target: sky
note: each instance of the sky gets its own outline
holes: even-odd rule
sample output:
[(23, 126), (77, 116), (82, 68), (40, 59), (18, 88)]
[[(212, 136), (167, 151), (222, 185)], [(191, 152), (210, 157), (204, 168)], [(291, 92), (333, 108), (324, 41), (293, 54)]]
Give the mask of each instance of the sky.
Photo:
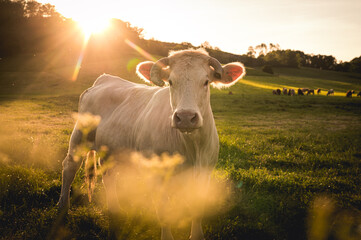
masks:
[(281, 49), (300, 50), (307, 54), (333, 55), (338, 60), (349, 61), (356, 57), (361, 56), (361, 0), (247, 0), (183, 0), (179, 1), (165, 0), (133, 0), (129, 1), (115, 0), (101, 0), (96, 1), (84, 0), (40, 0), (41, 3), (52, 3), (63, 16), (76, 20), (90, 22), (97, 20), (101, 21), (108, 18), (117, 18), (131, 23), (132, 26), (136, 26), (144, 29), (144, 35), (146, 39), (153, 38), (157, 40), (171, 42), (191, 42), (195, 47), (206, 41), (224, 51), (239, 54), (246, 54), (249, 46), (254, 46), (264, 43), (280, 44)]

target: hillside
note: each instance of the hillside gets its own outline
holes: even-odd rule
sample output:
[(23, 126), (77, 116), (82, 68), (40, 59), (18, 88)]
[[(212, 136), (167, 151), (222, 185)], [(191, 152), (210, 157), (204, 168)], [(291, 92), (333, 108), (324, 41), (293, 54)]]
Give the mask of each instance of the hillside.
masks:
[[(75, 82), (71, 80), (74, 71), (77, 58), (73, 57), (63, 58), (59, 58), (54, 52), (52, 55), (44, 54), (33, 56), (22, 56), (4, 59), (0, 61), (0, 79), (1, 93), (7, 95), (12, 93), (33, 94), (43, 94), (47, 93), (52, 94), (78, 94), (91, 85), (96, 78), (101, 74), (106, 73), (122, 77), (134, 81), (141, 82), (135, 74), (135, 67), (139, 62), (148, 60), (135, 51), (124, 52), (123, 57), (112, 59), (104, 59), (100, 61), (92, 59), (85, 58), (80, 70), (79, 77)], [(290, 88), (307, 88), (314, 89), (321, 88), (324, 95), (328, 89), (334, 89), (337, 96), (344, 96), (347, 91), (353, 89), (357, 92), (361, 91), (361, 74), (330, 71), (311, 68), (274, 68), (274, 75), (262, 72), (260, 68), (247, 68), (247, 74), (245, 78), (241, 83), (263, 89)]]
[(321, 94), (325, 95), (328, 89), (335, 89), (335, 96), (345, 96), (348, 90), (355, 90), (356, 94), (360, 91), (361, 79), (361, 74), (355, 73), (348, 73), (322, 70), (311, 68), (274, 68), (274, 74), (263, 73), (259, 70), (252, 68), (248, 70), (247, 80), (250, 80), (249, 84), (259, 84), (260, 88), (276, 89), (277, 88), (304, 88), (315, 89), (320, 88), (323, 90)]

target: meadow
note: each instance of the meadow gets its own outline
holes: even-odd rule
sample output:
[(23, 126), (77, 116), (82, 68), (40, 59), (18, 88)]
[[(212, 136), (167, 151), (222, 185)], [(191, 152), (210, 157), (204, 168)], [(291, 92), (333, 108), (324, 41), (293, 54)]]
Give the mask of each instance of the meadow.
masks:
[[(345, 98), (345, 92), (351, 89), (361, 92), (361, 74), (344, 73), (304, 68), (274, 68), (275, 75), (264, 73), (259, 69), (247, 68), (246, 78), (229, 89), (212, 89), (211, 102), (220, 139), (220, 154), (214, 177), (230, 181), (226, 190), (233, 194), (225, 204), (206, 217), (203, 222), (206, 239), (361, 239), (361, 97)], [(0, 61), (0, 239), (103, 239), (107, 238), (108, 224), (103, 189), (99, 179), (95, 192), (95, 201), (89, 204), (84, 186), (84, 172), (81, 168), (77, 175), (71, 191), (71, 206), (65, 227), (58, 223), (55, 205), (59, 197), (61, 184), (61, 163), (66, 154), (68, 141), (75, 121), (71, 114), (77, 111), (78, 98), (81, 92), (92, 85), (93, 81), (104, 72), (137, 82), (135, 71), (136, 64), (145, 59), (134, 53), (128, 53), (121, 58), (98, 61), (84, 61), (77, 80), (71, 81), (75, 63), (71, 58), (65, 61), (54, 56), (25, 56)], [(159, 223), (135, 215), (122, 225), (122, 238), (127, 239), (157, 239), (160, 235)], [(284, 87), (302, 87), (323, 89), (320, 95), (301, 96), (274, 96), (271, 89)], [(187, 239), (189, 234), (189, 225), (173, 229), (175, 239)], [(335, 96), (325, 96), (326, 90), (332, 88), (336, 91)]]

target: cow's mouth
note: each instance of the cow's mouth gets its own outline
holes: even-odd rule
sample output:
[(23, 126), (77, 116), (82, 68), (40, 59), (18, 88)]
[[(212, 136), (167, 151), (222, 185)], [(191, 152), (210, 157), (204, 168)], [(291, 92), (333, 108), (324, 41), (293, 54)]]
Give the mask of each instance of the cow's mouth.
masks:
[(178, 130), (187, 135), (192, 134), (196, 128), (177, 128)]

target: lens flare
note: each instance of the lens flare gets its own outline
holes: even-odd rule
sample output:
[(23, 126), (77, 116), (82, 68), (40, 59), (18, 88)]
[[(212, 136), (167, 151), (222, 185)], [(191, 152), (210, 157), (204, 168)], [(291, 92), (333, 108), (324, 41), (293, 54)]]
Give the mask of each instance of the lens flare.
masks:
[(88, 36), (84, 36), (84, 40), (83, 43), (78, 60), (76, 65), (75, 68), (74, 72), (71, 79), (72, 81), (76, 81), (78, 77), (78, 76), (81, 66), (85, 53), (86, 48), (91, 35), (86, 35)]
[(129, 40), (130, 39), (125, 39), (125, 43), (127, 44), (143, 56), (147, 59), (151, 61), (157, 61), (157, 59), (153, 57), (153, 56), (137, 45)]

